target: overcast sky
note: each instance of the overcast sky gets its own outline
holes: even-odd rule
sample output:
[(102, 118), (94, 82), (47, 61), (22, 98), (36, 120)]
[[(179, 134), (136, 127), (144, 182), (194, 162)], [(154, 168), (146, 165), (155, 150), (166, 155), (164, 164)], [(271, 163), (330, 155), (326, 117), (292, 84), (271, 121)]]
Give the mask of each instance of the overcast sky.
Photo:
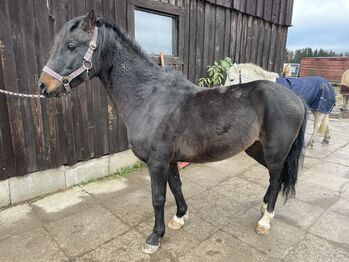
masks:
[(294, 26), (289, 28), (287, 42), (287, 48), (292, 50), (300, 48), (310, 47), (314, 49), (318, 49), (320, 48), (328, 50), (332, 49), (337, 52), (349, 52), (349, 0), (294, 0), (292, 24)]

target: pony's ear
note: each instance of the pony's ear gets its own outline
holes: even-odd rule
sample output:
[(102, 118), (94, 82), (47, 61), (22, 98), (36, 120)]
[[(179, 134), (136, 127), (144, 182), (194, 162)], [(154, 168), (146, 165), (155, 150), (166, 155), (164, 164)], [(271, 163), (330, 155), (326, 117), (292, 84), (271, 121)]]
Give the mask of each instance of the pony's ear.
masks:
[(82, 25), (82, 29), (87, 32), (91, 32), (93, 31), (95, 26), (96, 26), (96, 18), (93, 8), (83, 19)]

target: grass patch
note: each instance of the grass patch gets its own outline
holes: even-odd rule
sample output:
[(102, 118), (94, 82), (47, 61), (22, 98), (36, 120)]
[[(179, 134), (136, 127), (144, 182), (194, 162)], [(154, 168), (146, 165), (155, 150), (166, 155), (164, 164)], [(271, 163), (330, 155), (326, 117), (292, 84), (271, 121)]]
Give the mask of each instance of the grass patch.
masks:
[(143, 162), (139, 161), (138, 161), (132, 165), (129, 165), (122, 167), (116, 171), (117, 172), (112, 175), (114, 176), (120, 176), (122, 177), (132, 172), (134, 172), (146, 166)]
[(118, 177), (123, 177), (128, 174), (136, 171), (145, 167), (146, 167), (145, 163), (141, 162), (142, 161), (138, 161), (131, 165), (127, 165), (120, 168), (113, 174), (108, 175), (108, 176), (97, 178), (92, 178), (88, 180), (82, 182), (77, 185), (82, 186), (83, 186), (89, 183), (94, 182), (101, 180), (106, 179), (117, 176)]

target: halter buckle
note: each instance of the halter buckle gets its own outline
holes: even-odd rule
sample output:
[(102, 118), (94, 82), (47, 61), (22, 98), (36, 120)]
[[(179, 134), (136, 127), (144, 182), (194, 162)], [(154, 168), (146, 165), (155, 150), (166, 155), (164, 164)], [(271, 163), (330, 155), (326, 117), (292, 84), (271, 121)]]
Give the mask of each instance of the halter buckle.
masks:
[(83, 61), (83, 66), (87, 71), (91, 69), (93, 65), (92, 61), (86, 60)]
[(91, 42), (90, 41), (89, 46), (91, 50), (95, 50), (97, 47), (96, 43)]

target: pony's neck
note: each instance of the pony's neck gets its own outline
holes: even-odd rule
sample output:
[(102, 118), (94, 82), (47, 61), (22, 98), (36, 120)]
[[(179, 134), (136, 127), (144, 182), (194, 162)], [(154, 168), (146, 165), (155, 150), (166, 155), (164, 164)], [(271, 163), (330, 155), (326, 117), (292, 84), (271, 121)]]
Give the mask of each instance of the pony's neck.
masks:
[(116, 106), (126, 122), (135, 111), (143, 109), (149, 98), (153, 93), (154, 89), (160, 82), (164, 82), (164, 71), (156, 64), (149, 60), (139, 47), (119, 32), (115, 32), (110, 28), (105, 28), (103, 32), (100, 59), (100, 68), (99, 77), (103, 83), (111, 99)]

